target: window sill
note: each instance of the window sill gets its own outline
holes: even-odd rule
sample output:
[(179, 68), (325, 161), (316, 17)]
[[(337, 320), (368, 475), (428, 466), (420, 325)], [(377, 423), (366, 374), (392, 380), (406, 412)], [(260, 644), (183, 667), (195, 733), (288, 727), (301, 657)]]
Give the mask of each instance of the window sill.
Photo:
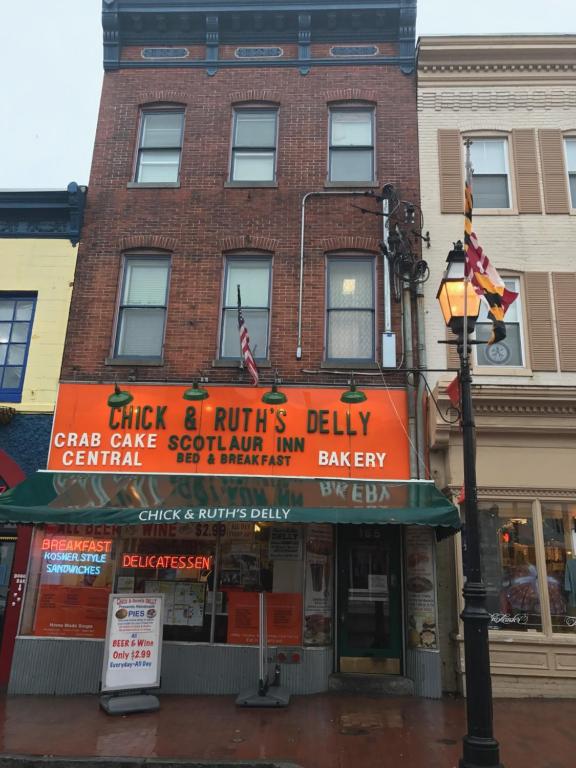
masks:
[(130, 358), (106, 358), (104, 362), (105, 366), (122, 366), (129, 367), (127, 366), (135, 367), (133, 366), (159, 367), (164, 365), (163, 359), (155, 358)]
[(474, 365), (472, 368), (472, 374), (480, 376), (495, 376), (500, 377), (504, 376), (519, 377), (532, 378), (533, 376), (531, 369), (519, 367), (509, 367), (509, 368), (494, 366), (482, 366)]
[(323, 187), (327, 189), (332, 188), (339, 188), (366, 189), (379, 188), (380, 184), (376, 181), (334, 181), (326, 180)]
[(159, 182), (149, 183), (131, 182), (127, 182), (127, 189), (144, 188), (154, 189), (161, 188), (180, 188), (180, 182)]
[(225, 188), (278, 188), (278, 181), (227, 181), (223, 184)]
[(353, 371), (358, 370), (379, 370), (379, 367), (377, 363), (372, 361), (344, 361), (340, 362), (336, 361), (324, 361), (320, 363), (320, 369), (329, 369), (336, 370), (340, 369)]
[[(479, 208), (474, 208), (474, 216), (514, 216), (519, 215), (518, 210), (514, 208), (499, 209)], [(540, 216), (544, 214), (531, 214), (533, 215)]]
[[(240, 361), (231, 360), (227, 359), (216, 359), (212, 361), (212, 367), (217, 368), (233, 368), (238, 369), (242, 367)], [(256, 359), (256, 364), (258, 368), (272, 368), (271, 360), (260, 360)]]

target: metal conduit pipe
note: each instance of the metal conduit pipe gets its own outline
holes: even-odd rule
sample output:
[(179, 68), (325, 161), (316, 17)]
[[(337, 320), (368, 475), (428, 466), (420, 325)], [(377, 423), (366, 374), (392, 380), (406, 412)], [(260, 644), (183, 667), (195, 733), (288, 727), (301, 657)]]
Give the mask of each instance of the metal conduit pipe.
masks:
[[(405, 365), (409, 369), (414, 368), (414, 364), (412, 320), (411, 291), (409, 281), (404, 279), (402, 292), (403, 312), (404, 346)], [(407, 387), (408, 415), (408, 428), (410, 444), (409, 456), (410, 462), (410, 477), (414, 479), (418, 477), (418, 463), (417, 458), (418, 450), (416, 434), (415, 413), (415, 401), (414, 394), (410, 387)]]
[[(422, 376), (418, 376), (417, 391), (416, 416), (418, 475), (418, 479), (425, 479), (427, 475), (427, 468), (425, 458), (425, 432), (426, 416), (424, 408), (424, 404), (425, 384)], [(416, 303), (417, 314), (416, 321), (418, 369), (426, 369), (427, 365), (425, 342), (424, 299), (423, 283), (418, 283), (417, 288)]]
[(366, 195), (364, 191), (339, 191), (334, 190), (326, 191), (314, 191), (304, 194), (301, 204), (301, 224), (300, 247), (300, 263), (299, 286), (298, 315), (298, 334), (296, 356), (297, 361), (302, 358), (302, 320), (303, 298), (304, 255), (305, 229), (305, 208), (307, 200), (311, 197), (316, 196), (330, 196), (335, 195), (362, 196)]

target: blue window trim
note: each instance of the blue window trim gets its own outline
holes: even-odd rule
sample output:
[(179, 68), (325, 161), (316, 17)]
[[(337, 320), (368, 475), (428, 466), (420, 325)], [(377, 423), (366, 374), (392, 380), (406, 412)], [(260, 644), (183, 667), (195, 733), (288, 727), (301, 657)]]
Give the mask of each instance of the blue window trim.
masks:
[[(32, 313), (26, 342), (26, 348), (23, 362), (22, 364), (23, 374), (18, 388), (4, 388), (0, 385), (0, 402), (11, 402), (18, 403), (22, 401), (22, 396), (26, 374), (31, 339), (35, 316), (38, 294), (35, 292), (23, 292), (14, 291), (10, 292), (0, 292), (0, 299), (16, 300), (23, 299), (32, 300)], [(7, 366), (2, 363), (0, 370), (2, 377)], [(14, 323), (14, 317), (11, 322)]]

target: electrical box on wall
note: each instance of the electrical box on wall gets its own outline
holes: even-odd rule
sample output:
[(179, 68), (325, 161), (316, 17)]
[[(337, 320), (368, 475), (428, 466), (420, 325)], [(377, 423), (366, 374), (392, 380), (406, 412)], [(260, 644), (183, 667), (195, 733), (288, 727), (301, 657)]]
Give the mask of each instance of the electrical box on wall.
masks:
[(396, 334), (391, 332), (382, 333), (382, 368), (396, 368)]

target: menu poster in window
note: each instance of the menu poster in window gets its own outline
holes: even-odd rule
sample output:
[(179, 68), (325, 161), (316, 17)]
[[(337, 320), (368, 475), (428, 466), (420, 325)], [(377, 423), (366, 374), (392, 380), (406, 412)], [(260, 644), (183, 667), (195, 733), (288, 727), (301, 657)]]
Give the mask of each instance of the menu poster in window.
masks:
[(293, 526), (284, 524), (271, 526), (269, 546), (269, 558), (272, 560), (276, 559), (283, 560), (300, 560), (302, 557), (302, 547), (301, 526)]
[(305, 576), (304, 621), (304, 644), (309, 645), (327, 645), (331, 643), (332, 639), (333, 595), (333, 534), (331, 525), (312, 524), (307, 526), (306, 541)]
[(134, 592), (135, 580), (134, 576), (120, 576), (117, 578), (116, 591), (119, 593), (130, 593)]
[(36, 636), (101, 638), (105, 635), (108, 597), (112, 590), (113, 573), (112, 540), (92, 537), (56, 535), (38, 531), (35, 540), (33, 557), (39, 564), (40, 578), (33, 631)]
[(436, 608), (435, 563), (434, 557), (435, 553), (434, 534), (432, 529), (421, 526), (415, 526), (406, 528), (405, 535), (406, 575), (406, 593), (407, 639), (409, 648), (433, 650), (437, 648), (437, 625)]
[[(267, 643), (271, 645), (300, 645), (302, 640), (302, 596), (298, 593), (265, 593), (266, 609)], [(232, 644), (258, 644), (259, 638), (259, 592), (229, 592), (228, 597), (228, 622), (227, 643)]]
[(173, 624), (197, 627), (202, 627), (204, 620), (206, 583), (175, 582), (174, 587), (174, 603)]
[(140, 688), (158, 687), (160, 683), (162, 640), (163, 596), (150, 594), (136, 595), (112, 594), (109, 601), (107, 626), (102, 673), (102, 691), (122, 690)]

